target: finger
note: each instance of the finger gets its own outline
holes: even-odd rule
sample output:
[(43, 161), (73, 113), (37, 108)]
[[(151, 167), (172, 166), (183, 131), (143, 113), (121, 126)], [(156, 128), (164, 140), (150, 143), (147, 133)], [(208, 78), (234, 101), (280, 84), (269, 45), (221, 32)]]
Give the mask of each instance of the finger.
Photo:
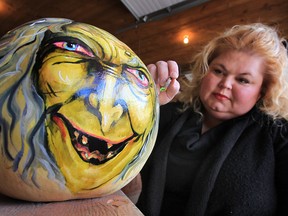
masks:
[(171, 101), (178, 93), (180, 89), (180, 83), (175, 79), (171, 79), (171, 83), (170, 84), (167, 88), (166, 91), (160, 93), (159, 96), (159, 104), (162, 105), (163, 105)]
[(176, 79), (172, 79), (171, 82), (166, 91), (167, 98), (169, 98), (169, 100), (172, 100), (178, 93), (180, 89), (180, 84)]
[(156, 85), (158, 82), (157, 68), (155, 64), (149, 64), (148, 66), (147, 64), (147, 69), (148, 69)]
[(174, 61), (171, 60), (167, 61), (169, 72), (169, 77), (176, 79), (178, 78), (179, 74), (179, 69), (178, 64)]
[(171, 78), (169, 78), (165, 81), (167, 82), (162, 86), (160, 86), (160, 92), (166, 91), (166, 90), (170, 84), (171, 80)]
[(158, 81), (160, 86), (164, 86), (169, 77), (169, 70), (168, 63), (164, 61), (158, 61), (157, 63), (156, 61), (157, 71)]

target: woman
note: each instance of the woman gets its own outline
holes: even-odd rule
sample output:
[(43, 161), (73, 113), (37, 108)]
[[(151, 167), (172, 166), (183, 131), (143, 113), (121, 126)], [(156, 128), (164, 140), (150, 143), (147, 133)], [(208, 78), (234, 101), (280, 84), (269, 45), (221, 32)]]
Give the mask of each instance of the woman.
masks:
[(192, 70), (192, 80), (178, 97), (180, 102), (167, 103), (176, 95), (179, 88), (179, 84), (176, 79), (178, 75), (177, 65), (174, 61), (160, 62), (148, 66), (156, 81), (158, 87), (163, 86), (169, 76), (172, 80), (166, 91), (160, 92), (159, 99), (161, 105), (161, 112), (158, 138), (154, 149), (148, 161), (141, 172), (142, 182), (142, 191), (137, 205), (146, 216), (167, 215), (193, 215), (197, 216), (208, 215), (237, 215), (241, 216), (288, 215), (288, 128), (287, 124), (288, 116), (288, 57), (284, 39), (280, 38), (275, 29), (262, 24), (257, 24), (235, 26), (209, 42), (195, 58)]

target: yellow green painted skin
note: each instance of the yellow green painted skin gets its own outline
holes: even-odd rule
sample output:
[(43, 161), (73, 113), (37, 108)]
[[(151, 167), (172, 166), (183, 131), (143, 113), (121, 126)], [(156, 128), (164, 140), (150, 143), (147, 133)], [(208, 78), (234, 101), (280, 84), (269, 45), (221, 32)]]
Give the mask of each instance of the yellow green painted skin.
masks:
[(7, 34), (1, 41), (0, 53), (4, 57), (0, 66), (0, 120), (1, 124), (0, 139), (1, 154), (0, 177), (0, 192), (10, 196), (26, 200), (41, 201), (53, 201), (103, 196), (119, 190), (137, 175), (148, 158), (153, 148), (158, 128), (158, 108), (157, 97), (153, 80), (144, 64), (129, 47), (105, 31), (93, 26), (64, 19), (44, 19), (31, 22), (20, 27)]

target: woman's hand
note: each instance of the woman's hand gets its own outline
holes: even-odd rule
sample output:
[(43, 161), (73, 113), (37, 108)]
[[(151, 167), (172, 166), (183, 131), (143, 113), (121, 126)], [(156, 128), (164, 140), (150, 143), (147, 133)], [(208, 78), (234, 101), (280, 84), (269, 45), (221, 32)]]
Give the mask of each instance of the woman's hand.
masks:
[(180, 87), (179, 83), (176, 79), (178, 78), (179, 74), (178, 66), (176, 62), (174, 61), (158, 61), (157, 63), (153, 64), (149, 64), (147, 67), (151, 74), (155, 82), (157, 90), (159, 94), (159, 105), (163, 105), (171, 101), (179, 91)]

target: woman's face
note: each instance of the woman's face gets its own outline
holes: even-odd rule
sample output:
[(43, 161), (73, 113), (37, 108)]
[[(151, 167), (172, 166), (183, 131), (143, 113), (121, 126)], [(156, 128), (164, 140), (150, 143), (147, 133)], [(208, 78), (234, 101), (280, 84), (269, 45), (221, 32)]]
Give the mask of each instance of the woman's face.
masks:
[(214, 59), (209, 66), (208, 72), (201, 82), (200, 93), (200, 98), (205, 110), (204, 111), (204, 117), (220, 122), (226, 120), (240, 116), (251, 110), (261, 96), (260, 92), (264, 77), (265, 64), (263, 58), (254, 54), (237, 51), (226, 51)]

